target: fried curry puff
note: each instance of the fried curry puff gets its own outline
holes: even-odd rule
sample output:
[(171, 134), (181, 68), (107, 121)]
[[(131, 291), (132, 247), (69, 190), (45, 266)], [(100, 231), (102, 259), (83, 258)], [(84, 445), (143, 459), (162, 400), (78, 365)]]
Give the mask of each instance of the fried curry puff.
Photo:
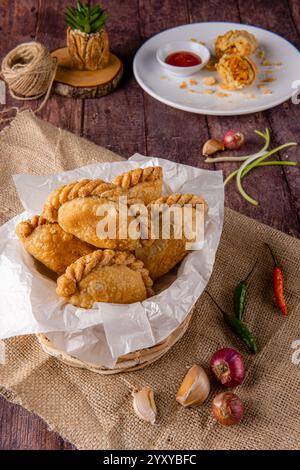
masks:
[(79, 259), (69, 266), (64, 274), (58, 278), (56, 291), (58, 295), (64, 298), (67, 302), (79, 307), (86, 308), (91, 308), (95, 302), (105, 302), (112, 303), (127, 304), (145, 300), (149, 296), (154, 295), (152, 288), (153, 283), (149, 275), (148, 270), (144, 268), (142, 261), (137, 260), (133, 254), (127, 251), (101, 250), (97, 250), (92, 253)]
[(39, 216), (35, 216), (30, 220), (24, 221), (18, 224), (16, 228), (16, 232), (19, 238), (27, 252), (57, 274), (62, 274), (68, 266), (81, 257), (92, 252), (96, 248), (66, 232), (60, 227), (58, 223), (51, 223), (44, 218)]

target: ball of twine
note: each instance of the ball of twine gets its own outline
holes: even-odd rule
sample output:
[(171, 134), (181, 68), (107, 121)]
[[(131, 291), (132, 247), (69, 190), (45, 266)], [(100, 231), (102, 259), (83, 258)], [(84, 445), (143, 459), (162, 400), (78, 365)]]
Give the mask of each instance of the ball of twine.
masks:
[(10, 93), (15, 99), (24, 100), (29, 100), (36, 99), (46, 94), (45, 98), (39, 109), (44, 105), (48, 98), (55, 77), (57, 66), (57, 59), (51, 56), (47, 48), (38, 42), (30, 42), (21, 44), (9, 52), (2, 61), (1, 70), (1, 74), (3, 78), (8, 85)]

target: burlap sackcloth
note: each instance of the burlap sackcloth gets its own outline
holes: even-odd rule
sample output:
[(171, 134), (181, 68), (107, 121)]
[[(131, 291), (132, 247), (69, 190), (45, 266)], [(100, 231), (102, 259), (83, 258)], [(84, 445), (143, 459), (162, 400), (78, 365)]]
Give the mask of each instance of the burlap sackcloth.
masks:
[[(299, 315), (300, 285), (299, 281), (300, 241), (227, 209), (223, 234), (213, 274), (208, 289), (225, 309), (232, 310), (232, 293), (235, 286), (246, 274), (258, 255), (260, 260), (251, 282), (245, 320), (257, 338), (260, 349), (258, 356), (251, 356), (223, 323), (222, 317), (205, 293), (197, 302), (188, 332), (161, 360), (139, 372), (103, 377), (91, 372), (66, 366), (42, 352), (34, 336), (18, 337), (6, 341), (6, 364), (0, 366), (0, 391), (8, 400), (19, 404), (41, 416), (48, 425), (81, 449), (300, 449), (300, 365), (292, 362), (292, 343), (300, 338)], [(1, 161), (1, 190), (0, 194), (1, 224), (22, 210), (11, 178), (12, 174), (23, 172), (38, 174), (54, 173), (94, 162), (112, 161), (122, 159), (111, 152), (40, 120), (28, 111), (18, 115), (9, 127), (2, 132), (0, 139)], [(194, 363), (202, 364), (207, 370), (211, 356), (219, 347), (232, 346), (242, 351), (246, 361), (247, 375), (243, 384), (235, 389), (245, 404), (245, 417), (239, 426), (223, 428), (212, 419), (210, 409), (212, 399), (221, 389), (213, 380), (211, 394), (204, 405), (195, 409), (184, 409), (174, 400), (174, 395), (188, 367)], [(265, 240), (273, 245), (284, 268), (289, 316), (285, 319), (274, 309), (271, 284), (272, 260), (262, 245)], [(128, 383), (138, 388), (148, 384), (154, 388), (159, 414), (157, 425), (152, 426), (139, 420), (132, 411), (132, 401)]]

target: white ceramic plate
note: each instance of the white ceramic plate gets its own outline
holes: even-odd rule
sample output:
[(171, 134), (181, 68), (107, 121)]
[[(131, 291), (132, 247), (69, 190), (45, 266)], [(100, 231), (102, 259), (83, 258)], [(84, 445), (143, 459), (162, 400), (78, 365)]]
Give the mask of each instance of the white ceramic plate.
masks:
[[(201, 114), (220, 115), (229, 115), (246, 114), (260, 111), (271, 108), (287, 100), (295, 93), (292, 84), (300, 79), (300, 53), (290, 42), (275, 33), (253, 26), (235, 23), (211, 22), (184, 25), (170, 29), (158, 34), (147, 41), (138, 51), (134, 59), (133, 67), (136, 80), (145, 91), (154, 98), (170, 106), (187, 111)], [(192, 76), (185, 79), (167, 75), (166, 71), (158, 62), (156, 58), (156, 52), (159, 47), (168, 42), (182, 40), (196, 40), (204, 43), (212, 52), (215, 38), (219, 35), (233, 29), (243, 29), (254, 34), (259, 42), (259, 48), (265, 52), (265, 58), (271, 65), (262, 65), (263, 60), (254, 54), (252, 58), (258, 66), (259, 70), (255, 83), (241, 91), (229, 92), (220, 89), (218, 85), (208, 87), (203, 85), (202, 79), (206, 76), (213, 76), (217, 77), (217, 73), (201, 70)], [(194, 80), (198, 83), (190, 85), (190, 79)], [(213, 93), (207, 95), (207, 89), (211, 89)], [(180, 86), (185, 80), (186, 88)], [(275, 81), (262, 82), (271, 78)]]

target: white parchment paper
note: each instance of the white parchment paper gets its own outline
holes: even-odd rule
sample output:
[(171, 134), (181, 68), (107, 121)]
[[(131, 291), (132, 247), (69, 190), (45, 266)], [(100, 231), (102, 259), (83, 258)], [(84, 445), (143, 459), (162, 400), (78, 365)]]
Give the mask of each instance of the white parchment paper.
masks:
[[(118, 357), (135, 350), (152, 346), (166, 338), (184, 319), (205, 288), (211, 275), (223, 224), (224, 196), (222, 172), (204, 170), (157, 158), (150, 158), (135, 153), (128, 161), (88, 165), (74, 170), (49, 176), (15, 175), (14, 181), (25, 211), (5, 224), (0, 229), (0, 339), (18, 335), (43, 332), (61, 349), (79, 359), (108, 367), (113, 367)], [(110, 181), (119, 174), (138, 167), (143, 167), (161, 165), (164, 173), (164, 193), (178, 192), (183, 193), (193, 193), (203, 196), (208, 203), (209, 209), (205, 229), (205, 241), (203, 250), (190, 252), (175, 273), (163, 277), (159, 284), (164, 286), (159, 294), (142, 302), (128, 305), (97, 303), (89, 310), (78, 308), (64, 303), (55, 293), (56, 283), (38, 270), (32, 257), (26, 253), (15, 235), (15, 227), (21, 221), (41, 212), (44, 202), (51, 191), (62, 184), (84, 178), (99, 178)]]

